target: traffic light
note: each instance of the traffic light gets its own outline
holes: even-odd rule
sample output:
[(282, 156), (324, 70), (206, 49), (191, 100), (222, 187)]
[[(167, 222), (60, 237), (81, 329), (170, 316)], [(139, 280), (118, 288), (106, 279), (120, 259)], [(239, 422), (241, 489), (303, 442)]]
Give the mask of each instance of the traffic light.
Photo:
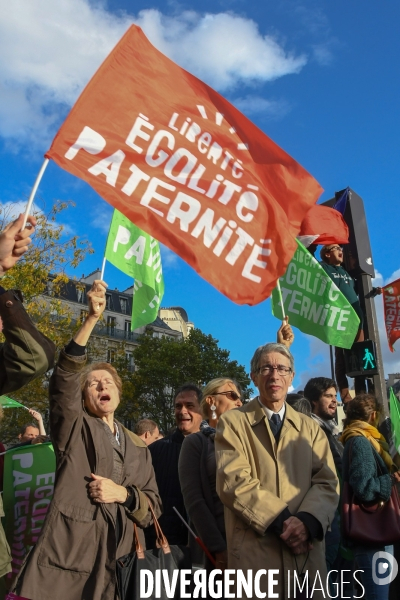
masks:
[(376, 375), (378, 372), (376, 350), (375, 342), (371, 340), (366, 340), (368, 341), (358, 342), (353, 344), (352, 348), (348, 350), (344, 350), (345, 358), (346, 374), (351, 377)]

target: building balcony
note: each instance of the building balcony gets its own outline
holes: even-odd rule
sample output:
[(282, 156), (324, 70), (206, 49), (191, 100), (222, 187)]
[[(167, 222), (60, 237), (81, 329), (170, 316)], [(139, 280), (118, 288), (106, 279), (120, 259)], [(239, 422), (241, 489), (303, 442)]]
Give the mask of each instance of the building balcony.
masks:
[(97, 325), (93, 331), (93, 335), (95, 335), (107, 337), (122, 341), (139, 342), (140, 334), (134, 332), (128, 331), (111, 326), (103, 325)]

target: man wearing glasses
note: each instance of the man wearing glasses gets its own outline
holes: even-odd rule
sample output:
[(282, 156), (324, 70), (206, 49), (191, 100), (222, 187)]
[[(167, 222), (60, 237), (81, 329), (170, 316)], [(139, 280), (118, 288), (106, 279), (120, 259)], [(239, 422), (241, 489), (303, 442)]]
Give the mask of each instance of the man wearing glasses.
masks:
[[(320, 254), (322, 260), (321, 265), (354, 309), (360, 320), (359, 330), (354, 341), (357, 342), (364, 341), (364, 333), (363, 328), (364, 316), (362, 311), (357, 293), (357, 283), (342, 266), (344, 257), (342, 247), (337, 244), (330, 244), (322, 247)], [(345, 371), (344, 353), (342, 348), (335, 348), (335, 374), (342, 401), (346, 403), (351, 400), (348, 383)], [(365, 385), (365, 381), (363, 377), (355, 377), (355, 390), (356, 394), (366, 390)], [(382, 287), (372, 288), (372, 295), (382, 294)]]
[[(229, 569), (253, 570), (253, 575), (260, 569), (277, 569), (275, 576), (279, 583), (274, 589), (279, 598), (295, 597), (293, 590), (295, 573), (298, 581), (308, 578), (308, 587), (311, 591), (318, 570), (324, 590), (327, 582), (323, 538), (333, 519), (338, 502), (338, 482), (327, 438), (316, 422), (291, 408), (285, 401), (288, 390), (294, 378), (294, 359), (287, 347), (281, 344), (271, 343), (258, 348), (251, 361), (251, 377), (260, 395), (239, 409), (226, 412), (219, 420), (215, 441), (217, 461), (217, 491), (226, 508), (225, 515)], [(260, 578), (260, 591), (268, 591), (268, 576)], [(315, 590), (313, 599), (325, 597), (322, 591)]]

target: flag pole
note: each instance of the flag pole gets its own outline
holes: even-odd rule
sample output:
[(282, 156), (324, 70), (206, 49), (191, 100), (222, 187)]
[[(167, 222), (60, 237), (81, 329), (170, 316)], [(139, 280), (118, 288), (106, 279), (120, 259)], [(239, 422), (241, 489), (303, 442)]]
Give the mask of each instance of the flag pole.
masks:
[(43, 176), (45, 170), (49, 162), (49, 158), (45, 158), (45, 159), (39, 172), (36, 179), (29, 198), (26, 209), (23, 224), (21, 230), (25, 228), (27, 221), (28, 217), (30, 213), (35, 195), (38, 187)]
[(277, 287), (279, 298), (280, 303), (282, 310), (282, 318), (284, 325), (286, 322), (286, 318), (283, 299), (279, 278), (277, 281)]
[(102, 267), (101, 271), (100, 280), (103, 280), (104, 276), (106, 261), (106, 257), (104, 257), (103, 260)]
[(213, 565), (216, 566), (216, 561), (202, 540), (195, 533), (176, 508), (177, 507), (173, 506), (173, 509), (177, 515), (183, 523), (194, 538), (197, 543), (201, 548), (204, 552)]

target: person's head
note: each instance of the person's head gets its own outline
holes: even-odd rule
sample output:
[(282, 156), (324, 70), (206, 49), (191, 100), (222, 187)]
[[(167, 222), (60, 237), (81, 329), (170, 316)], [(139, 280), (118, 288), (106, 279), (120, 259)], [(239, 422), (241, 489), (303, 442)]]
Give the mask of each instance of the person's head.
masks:
[(304, 395), (311, 403), (313, 413), (322, 419), (327, 420), (331, 420), (335, 418), (337, 407), (337, 385), (333, 379), (324, 377), (317, 377), (309, 380), (306, 385), (304, 391)]
[(19, 432), (18, 439), (22, 442), (29, 442), (38, 437), (39, 433), (39, 429), (35, 424), (31, 423), (32, 424), (24, 425), (20, 430), (20, 434)]
[(293, 392), (289, 393), (288, 393), (286, 397), (286, 402), (291, 406), (299, 400), (301, 400), (304, 396), (301, 394)]
[(175, 418), (177, 427), (181, 432), (185, 436), (199, 431), (202, 419), (200, 407), (201, 397), (201, 391), (199, 387), (192, 383), (186, 383), (176, 390), (174, 402)]
[(336, 266), (340, 266), (343, 261), (343, 250), (341, 246), (336, 243), (332, 244), (329, 244), (322, 247), (320, 254), (322, 261), (330, 265)]
[(250, 368), (252, 381), (257, 387), (259, 391), (259, 396), (262, 403), (275, 412), (279, 411), (285, 400), (289, 388), (294, 378), (294, 359), (288, 348), (282, 344), (274, 343), (270, 343), (259, 347), (255, 352), (252, 359)]
[[(310, 417), (312, 412), (312, 410), (310, 402), (304, 397), (300, 396), (296, 399), (292, 399), (287, 398), (287, 403), (295, 410), (300, 413), (306, 414), (306, 415)], [(290, 396), (290, 394), (287, 395)]]
[(134, 433), (140, 437), (148, 446), (162, 437), (160, 433), (158, 425), (153, 421), (149, 419), (142, 419), (137, 422), (134, 429)]
[(215, 412), (218, 420), (219, 416), (228, 410), (242, 406), (241, 395), (240, 389), (237, 382), (229, 378), (216, 378), (212, 380), (203, 388), (201, 404), (201, 412), (205, 419), (212, 420), (212, 415), (211, 406), (215, 406)]
[(363, 393), (357, 395), (347, 404), (346, 417), (342, 424), (346, 427), (353, 421), (359, 420), (364, 421), (372, 425), (377, 426), (379, 421), (379, 418), (382, 412), (382, 406), (373, 394)]
[(122, 392), (122, 382), (116, 370), (110, 363), (103, 362), (89, 364), (83, 371), (81, 377), (81, 382), (82, 398), (85, 409), (92, 415), (101, 418), (112, 417), (120, 402), (120, 396)]

